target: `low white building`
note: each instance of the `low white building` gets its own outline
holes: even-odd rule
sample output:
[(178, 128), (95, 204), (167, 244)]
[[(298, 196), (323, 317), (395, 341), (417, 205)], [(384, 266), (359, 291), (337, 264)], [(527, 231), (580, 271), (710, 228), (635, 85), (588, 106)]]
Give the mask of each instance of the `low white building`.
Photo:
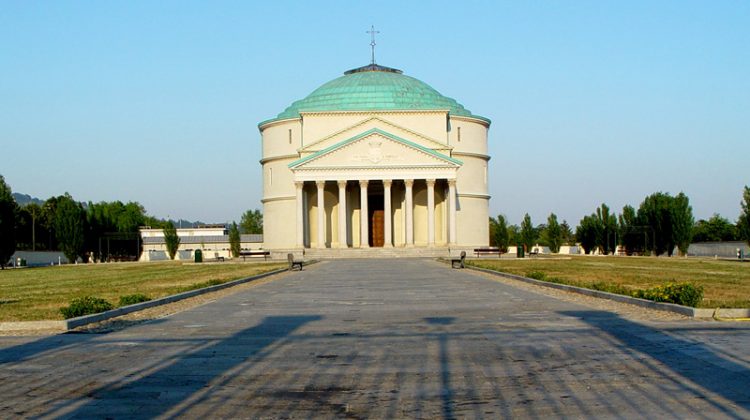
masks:
[[(175, 229), (181, 242), (174, 260), (194, 260), (196, 250), (202, 250), (204, 260), (209, 260), (219, 258), (231, 258), (228, 230), (224, 225), (209, 225), (195, 228), (181, 228)], [(138, 261), (156, 261), (169, 260), (163, 229), (153, 229), (149, 227), (140, 228), (142, 243), (142, 252)], [(240, 238), (241, 250), (263, 250), (263, 234), (241, 234)]]

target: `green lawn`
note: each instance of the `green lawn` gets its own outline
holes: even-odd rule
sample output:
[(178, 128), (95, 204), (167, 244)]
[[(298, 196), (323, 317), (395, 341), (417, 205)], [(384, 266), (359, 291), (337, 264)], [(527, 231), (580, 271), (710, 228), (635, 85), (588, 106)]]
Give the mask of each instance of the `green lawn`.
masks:
[(58, 309), (68, 305), (71, 299), (86, 295), (90, 295), (106, 299), (116, 306), (120, 296), (141, 293), (153, 299), (170, 295), (190, 288), (198, 284), (213, 281), (223, 282), (238, 279), (273, 270), (286, 265), (282, 263), (222, 263), (198, 264), (174, 262), (89, 264), (21, 269), (12, 269), (0, 270), (0, 321), (58, 320), (63, 318)]
[(632, 289), (645, 289), (661, 285), (668, 282), (691, 282), (704, 287), (704, 298), (699, 307), (709, 308), (724, 307), (750, 308), (750, 263), (708, 259), (684, 258), (624, 257), (574, 256), (566, 259), (539, 258), (488, 260), (467, 260), (467, 264), (523, 276), (533, 272), (542, 272), (549, 278), (556, 278), (565, 283), (589, 288), (593, 283), (602, 282), (616, 284)]

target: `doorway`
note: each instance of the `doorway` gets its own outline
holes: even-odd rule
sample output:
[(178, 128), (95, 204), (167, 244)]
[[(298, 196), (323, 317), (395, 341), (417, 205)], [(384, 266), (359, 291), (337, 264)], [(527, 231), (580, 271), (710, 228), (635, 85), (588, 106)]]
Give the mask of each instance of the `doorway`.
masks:
[(383, 191), (368, 196), (368, 202), (369, 236), (369, 242), (372, 247), (384, 247), (384, 202)]

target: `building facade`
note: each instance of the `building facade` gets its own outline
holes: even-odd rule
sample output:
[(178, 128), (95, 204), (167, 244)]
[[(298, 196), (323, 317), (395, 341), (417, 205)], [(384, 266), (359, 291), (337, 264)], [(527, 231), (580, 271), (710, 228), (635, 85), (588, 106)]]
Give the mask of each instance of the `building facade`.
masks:
[(430, 86), (395, 69), (373, 64), (348, 71), (342, 76), (323, 85), (273, 118), (259, 124), (262, 141), (264, 228), (264, 248), (271, 250), (317, 248), (421, 247), (475, 247), (488, 245), (488, 167), (487, 136), (490, 123), (488, 119), (474, 115), (453, 99), (443, 96)]

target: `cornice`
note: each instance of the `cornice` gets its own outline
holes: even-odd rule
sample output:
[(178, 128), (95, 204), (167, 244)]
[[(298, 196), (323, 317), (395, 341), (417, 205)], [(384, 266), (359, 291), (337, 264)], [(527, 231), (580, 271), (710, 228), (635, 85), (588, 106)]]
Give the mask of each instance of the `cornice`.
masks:
[(475, 198), (485, 199), (490, 200), (491, 196), (487, 194), (473, 193), (460, 193), (456, 194), (460, 197)]
[(296, 200), (296, 196), (275, 196), (277, 197), (273, 197), (265, 198), (261, 199), (261, 203), (264, 203), (277, 201), (281, 201)]
[(489, 155), (476, 153), (466, 152), (457, 152), (453, 151), (452, 156), (461, 156), (472, 157), (482, 159), (488, 162), (491, 158)]
[(483, 119), (483, 118), (464, 116), (454, 115), (450, 115), (451, 120), (455, 119), (456, 120), (479, 123), (487, 128), (489, 128), (491, 121), (488, 119)]
[(290, 154), (286, 155), (275, 156), (264, 158), (260, 160), (260, 164), (263, 164), (279, 160), (291, 159), (293, 160), (299, 158), (299, 154)]

